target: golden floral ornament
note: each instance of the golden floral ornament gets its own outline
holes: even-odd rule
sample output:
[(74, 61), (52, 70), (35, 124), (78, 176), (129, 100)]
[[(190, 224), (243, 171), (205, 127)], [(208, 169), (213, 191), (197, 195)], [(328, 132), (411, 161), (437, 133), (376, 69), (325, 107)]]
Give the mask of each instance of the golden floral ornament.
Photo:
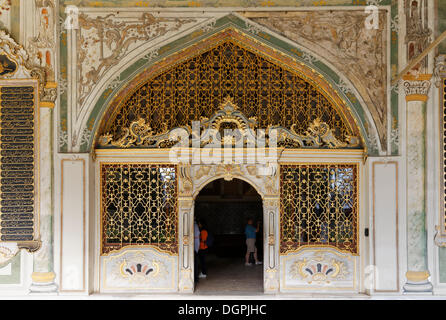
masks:
[(268, 245), (273, 246), (275, 243), (275, 236), (273, 235), (269, 235), (268, 238)]
[(332, 281), (343, 280), (347, 277), (349, 273), (343, 261), (333, 258), (327, 258), (323, 252), (318, 252), (311, 258), (305, 257), (305, 258), (297, 260), (291, 264), (290, 271), (290, 275), (295, 278), (299, 278), (305, 281), (309, 284), (315, 283), (316, 284), (330, 284)]
[(145, 259), (145, 255), (141, 252), (136, 252), (134, 255), (132, 260), (130, 261), (124, 258), (119, 265), (119, 272), (122, 277), (129, 280), (139, 282), (147, 282), (154, 278), (161, 277), (167, 273), (163, 261), (154, 259), (149, 261)]
[(11, 6), (11, 0), (0, 0), (0, 15), (1, 15), (3, 10), (5, 11), (9, 11)]
[(108, 133), (101, 136), (98, 142), (101, 147), (109, 146), (113, 146), (121, 148), (137, 147), (156, 148), (169, 148), (181, 141), (181, 137), (173, 138), (170, 137), (171, 131), (166, 130), (160, 134), (155, 134), (149, 124), (146, 124), (146, 120), (141, 118), (136, 121), (132, 122), (129, 128), (124, 128), (122, 136), (114, 142), (112, 134)]
[(205, 176), (208, 176), (212, 168), (212, 166), (200, 166), (196, 173), (195, 174), (195, 179), (198, 180)]
[[(210, 119), (202, 118), (201, 129), (202, 130), (200, 138), (201, 144), (201, 148), (216, 141), (220, 140), (223, 145), (235, 145), (239, 146), (250, 145), (255, 145), (256, 141), (256, 134), (255, 130), (257, 126), (257, 119), (254, 117), (248, 119), (243, 113), (239, 111), (237, 106), (233, 102), (231, 97), (227, 96), (220, 108)], [(232, 130), (233, 135), (226, 135), (224, 130)]]
[(360, 139), (356, 136), (346, 135), (346, 141), (340, 141), (335, 135), (332, 128), (326, 123), (317, 118), (310, 124), (304, 136), (297, 133), (297, 124), (293, 124), (290, 129), (279, 127), (270, 126), (267, 131), (267, 132), (271, 140), (273, 131), (277, 138), (277, 146), (289, 148), (327, 148), (331, 149), (342, 148), (360, 148)]
[(222, 175), (226, 181), (230, 181), (234, 179), (235, 176), (242, 176), (243, 174), (240, 165), (228, 164), (217, 165), (215, 172), (216, 177), (217, 176), (221, 176)]

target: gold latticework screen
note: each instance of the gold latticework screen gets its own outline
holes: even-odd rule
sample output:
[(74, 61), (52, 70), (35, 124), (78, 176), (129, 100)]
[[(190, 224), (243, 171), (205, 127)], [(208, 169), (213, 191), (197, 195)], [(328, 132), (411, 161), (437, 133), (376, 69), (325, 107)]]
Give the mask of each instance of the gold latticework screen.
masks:
[(354, 164), (295, 164), (291, 165), (280, 165), (280, 181), (281, 239), (280, 250), (281, 254), (297, 250), (303, 246), (329, 246), (358, 255), (358, 166)]
[(102, 255), (114, 250), (118, 250), (125, 246), (134, 245), (151, 245), (174, 255), (178, 252), (178, 237), (177, 233), (178, 225), (177, 190), (177, 171), (175, 165), (129, 163), (122, 164), (110, 163), (102, 163), (101, 168), (101, 204), (102, 226)]
[(317, 118), (329, 125), (338, 140), (345, 141), (347, 135), (355, 135), (339, 109), (320, 89), (292, 70), (247, 49), (231, 40), (227, 40), (210, 49), (175, 65), (170, 67), (143, 83), (135, 91), (124, 97), (113, 113), (109, 116), (100, 134), (112, 133), (114, 141), (122, 136), (122, 128), (128, 128), (133, 121), (144, 119), (151, 127), (154, 133), (161, 133), (173, 128), (191, 125), (191, 121), (197, 121), (204, 117), (209, 118), (217, 111), (227, 97), (231, 97), (234, 103), (245, 116), (258, 118), (258, 128), (266, 128), (270, 125), (278, 125), (289, 129), (294, 123), (297, 134), (304, 134), (312, 122)]

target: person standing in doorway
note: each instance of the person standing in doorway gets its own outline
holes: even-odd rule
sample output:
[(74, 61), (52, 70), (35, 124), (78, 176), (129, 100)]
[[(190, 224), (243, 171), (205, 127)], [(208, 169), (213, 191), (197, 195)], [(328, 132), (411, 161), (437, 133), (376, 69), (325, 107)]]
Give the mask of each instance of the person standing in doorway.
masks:
[(198, 224), (200, 231), (200, 245), (198, 253), (198, 256), (200, 261), (200, 265), (201, 271), (199, 275), (199, 278), (207, 278), (206, 257), (208, 247), (206, 243), (208, 237), (208, 233), (206, 224), (204, 220), (199, 220)]
[(197, 283), (199, 279), (199, 271), (198, 258), (198, 254), (200, 246), (200, 230), (196, 219), (194, 222), (194, 279), (195, 283)]
[(245, 265), (250, 267), (251, 263), (249, 262), (250, 254), (252, 253), (254, 254), (255, 264), (259, 265), (263, 263), (258, 260), (257, 254), (256, 241), (256, 233), (259, 232), (260, 226), (260, 222), (257, 223), (257, 229), (253, 224), (253, 219), (249, 218), (246, 225), (245, 230), (246, 239), (247, 251), (245, 257)]

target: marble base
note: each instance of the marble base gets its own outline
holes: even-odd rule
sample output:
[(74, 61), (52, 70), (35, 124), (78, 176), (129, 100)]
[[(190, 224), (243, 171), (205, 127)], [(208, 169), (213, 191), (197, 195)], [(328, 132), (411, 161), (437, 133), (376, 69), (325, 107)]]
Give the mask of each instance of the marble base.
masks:
[(58, 287), (54, 281), (55, 280), (55, 276), (54, 272), (33, 272), (31, 278), (32, 276), (32, 283), (30, 289), (29, 295), (39, 294), (48, 295), (58, 295)]
[(433, 285), (427, 280), (422, 282), (417, 282), (407, 281), (405, 285), (403, 287), (403, 293), (406, 294), (417, 294), (417, 295), (421, 294), (425, 294), (432, 295), (433, 293)]
[(29, 295), (58, 295), (58, 287), (55, 283), (51, 282), (53, 283), (32, 283), (29, 290)]

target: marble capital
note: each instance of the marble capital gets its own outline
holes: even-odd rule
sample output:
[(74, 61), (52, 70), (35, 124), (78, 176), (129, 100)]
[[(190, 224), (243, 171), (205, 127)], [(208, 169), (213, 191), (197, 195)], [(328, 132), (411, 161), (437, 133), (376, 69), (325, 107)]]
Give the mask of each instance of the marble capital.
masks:
[(432, 74), (421, 74), (419, 75), (407, 75), (403, 77), (403, 85), (406, 97), (406, 102), (413, 101), (417, 101), (426, 102), (428, 99), (428, 94), (431, 86), (431, 82)]

